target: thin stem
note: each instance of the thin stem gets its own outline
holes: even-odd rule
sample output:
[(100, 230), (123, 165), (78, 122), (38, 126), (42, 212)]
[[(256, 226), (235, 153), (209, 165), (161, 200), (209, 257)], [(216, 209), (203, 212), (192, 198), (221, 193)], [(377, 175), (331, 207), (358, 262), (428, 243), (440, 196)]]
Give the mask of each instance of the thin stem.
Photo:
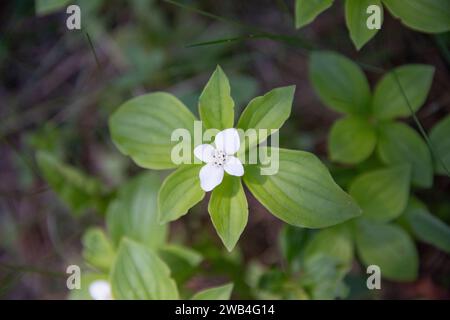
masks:
[(448, 177), (450, 177), (450, 175), (449, 171), (444, 162), (440, 156), (434, 149), (431, 142), (426, 132), (417, 117), (402, 86), (395, 69), (392, 71), (395, 80), (408, 107), (412, 117), (421, 134), (426, 142), (432, 156), (435, 160), (438, 160), (446, 172)]

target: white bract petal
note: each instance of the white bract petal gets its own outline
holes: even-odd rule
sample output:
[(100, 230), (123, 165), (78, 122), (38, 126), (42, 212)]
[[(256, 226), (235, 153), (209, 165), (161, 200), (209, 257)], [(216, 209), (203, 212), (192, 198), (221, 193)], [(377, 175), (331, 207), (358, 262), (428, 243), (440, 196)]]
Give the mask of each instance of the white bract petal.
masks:
[(235, 128), (230, 128), (222, 131), (217, 134), (214, 142), (217, 149), (222, 151), (226, 153), (227, 155), (231, 155), (235, 153), (239, 150), (240, 146), (240, 140), (238, 132)]
[(212, 161), (213, 161), (213, 157), (215, 152), (215, 148), (211, 145), (207, 144), (203, 144), (196, 147), (195, 146), (194, 153), (195, 157), (204, 162), (208, 163)]
[(214, 163), (209, 163), (204, 166), (200, 169), (199, 175), (201, 187), (204, 191), (209, 192), (222, 182), (224, 174), (224, 170), (223, 167), (219, 167), (213, 164)]
[(93, 282), (92, 282), (89, 287), (89, 292), (90, 294), (94, 300), (112, 300), (111, 286), (110, 285), (107, 281), (103, 280), (98, 280)]
[(235, 176), (242, 176), (244, 173), (244, 169), (242, 164), (240, 160), (236, 157), (232, 156), (228, 156), (227, 160), (224, 166), (224, 170), (229, 174)]

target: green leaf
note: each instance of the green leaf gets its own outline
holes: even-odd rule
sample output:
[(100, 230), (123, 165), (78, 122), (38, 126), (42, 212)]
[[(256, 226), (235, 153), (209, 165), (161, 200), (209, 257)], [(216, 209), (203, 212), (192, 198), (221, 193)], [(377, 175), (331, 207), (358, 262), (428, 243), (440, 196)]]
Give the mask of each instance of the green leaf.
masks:
[(357, 202), (363, 210), (363, 216), (373, 220), (386, 222), (398, 217), (406, 207), (409, 195), (410, 179), (410, 165), (404, 165), (402, 166), (396, 166), (364, 173), (358, 176), (352, 183), (349, 190), (350, 194)]
[(187, 280), (194, 272), (202, 260), (202, 256), (197, 252), (185, 246), (169, 244), (162, 247), (158, 250), (158, 254), (169, 267), (173, 278), (179, 284)]
[(367, 159), (372, 153), (375, 147), (377, 138), (374, 127), (365, 119), (353, 116), (349, 116), (335, 122), (331, 130), (328, 147), (331, 160), (348, 164), (357, 164)]
[(173, 244), (169, 244), (160, 248), (161, 257), (162, 256), (175, 256), (181, 260), (185, 261), (188, 265), (192, 266), (196, 266), (199, 265), (203, 258), (202, 257), (198, 252), (188, 247), (187, 247), (180, 245)]
[(124, 103), (114, 112), (110, 118), (109, 125), (112, 138), (115, 144), (122, 153), (129, 156), (141, 167), (152, 169), (164, 169), (173, 168), (177, 166), (171, 159), (172, 148), (180, 142), (171, 140), (172, 133), (177, 129), (186, 129), (192, 135), (195, 118), (185, 105), (175, 97), (170, 94), (161, 92), (147, 94), (136, 97)]
[(62, 9), (63, 8), (69, 4), (70, 0), (35, 0), (35, 4), (36, 14), (39, 15), (44, 15), (52, 13)]
[(305, 256), (304, 260), (307, 260), (317, 254), (322, 254), (336, 258), (341, 268), (345, 270), (349, 269), (354, 256), (353, 249), (353, 242), (349, 226), (346, 224), (339, 224), (339, 225), (321, 230), (316, 233), (306, 247)]
[(371, 96), (369, 84), (365, 76), (360, 67), (349, 59), (339, 54), (328, 51), (315, 51), (310, 55), (309, 75), (315, 90), (321, 101), (330, 108), (339, 112), (354, 114), (367, 114), (369, 110), (369, 104)]
[(450, 168), (450, 115), (446, 117), (433, 127), (430, 133), (430, 139), (433, 150), (435, 154), (435, 160), (434, 158), (435, 166), (435, 170), (437, 174), (443, 175), (447, 175)]
[(433, 245), (442, 250), (450, 254), (450, 227), (435, 216), (432, 215), (426, 208), (410, 203), (405, 211), (403, 216), (406, 220), (407, 224), (417, 238), (426, 243)]
[(42, 151), (38, 151), (36, 155), (37, 164), (43, 176), (51, 187), (71, 210), (78, 215), (88, 208), (95, 208), (103, 212), (106, 193), (101, 183), (96, 179), (88, 176), (74, 167), (65, 164), (49, 153)]
[(312, 235), (312, 230), (303, 228), (295, 227), (287, 224), (286, 223), (280, 233), (279, 240), (282, 254), (284, 258), (288, 263), (292, 270), (296, 271), (300, 266), (300, 262), (302, 261), (302, 257), (304, 253), (304, 249)]
[(325, 254), (317, 253), (305, 261), (303, 273), (300, 282), (303, 288), (307, 290), (312, 299), (319, 300), (341, 298), (345, 298), (348, 294), (349, 289), (342, 280), (347, 272), (343, 271), (338, 258)]
[(201, 166), (182, 166), (168, 176), (163, 183), (158, 194), (159, 220), (162, 222), (167, 222), (175, 220), (187, 213), (189, 209), (199, 202), (204, 198), (205, 192), (201, 189), (200, 184), (199, 173)]
[(413, 241), (405, 231), (399, 227), (394, 225), (379, 223), (359, 218), (356, 230), (356, 244), (358, 253), (362, 261), (366, 266), (371, 265), (376, 265), (380, 267), (382, 277), (392, 280), (401, 281), (413, 281), (417, 278), (419, 260), (417, 251)]
[(350, 270), (354, 255), (353, 242), (350, 226), (347, 222), (328, 228), (316, 232), (307, 245), (303, 259), (303, 276), (300, 281), (310, 293), (313, 299), (332, 299), (338, 297), (344, 297), (348, 294), (348, 289), (343, 282), (343, 278)]
[(134, 240), (152, 248), (157, 248), (165, 243), (167, 235), (167, 226), (160, 224), (157, 218), (158, 209), (157, 208), (157, 193), (160, 185), (161, 185), (159, 177), (153, 173), (145, 173), (137, 176), (128, 181), (119, 191), (118, 197), (111, 204), (108, 209), (107, 216), (107, 225), (109, 233), (115, 246), (118, 246), (122, 238), (126, 237)]
[(431, 187), (433, 179), (433, 167), (431, 155), (427, 146), (418, 133), (403, 123), (385, 123), (380, 126), (379, 131), (379, 142), (377, 148), (378, 155), (383, 162), (389, 165), (400, 164), (410, 164), (412, 171), (411, 180), (414, 185), (421, 187)]
[[(291, 112), (292, 104), (294, 96), (295, 86), (288, 86), (274, 89), (262, 96), (257, 97), (250, 101), (250, 102), (241, 115), (237, 127), (244, 130), (253, 129), (257, 130), (260, 129), (280, 129), (288, 118)], [(259, 137), (259, 141), (253, 141), (250, 136), (248, 146), (251, 147), (266, 140), (267, 136), (260, 134)]]
[(262, 273), (257, 281), (257, 286), (256, 290), (260, 291), (260, 290), (268, 292), (273, 296), (276, 295), (281, 295), (285, 285), (288, 280), (288, 275), (283, 271), (276, 268), (272, 268), (266, 271), (262, 269)]
[(438, 33), (445, 32), (450, 30), (450, 2), (446, 0), (410, 0), (406, 1), (390, 0), (383, 0), (383, 2), (393, 15), (401, 20), (403, 24), (415, 30), (431, 33)]
[(170, 270), (166, 264), (150, 249), (141, 244), (132, 241), (125, 238), (121, 241), (115, 263), (112, 269), (110, 276), (113, 296), (115, 299), (134, 300), (171, 300), (178, 299), (178, 292), (176, 284), (170, 275)]
[(247, 223), (248, 219), (248, 206), (246, 196), (239, 177), (235, 177), (226, 175), (222, 183), (213, 190), (209, 203), (208, 208), (213, 224), (218, 234), (228, 251), (232, 251), (235, 246)]
[(72, 139), (70, 134), (72, 131), (67, 127), (62, 127), (50, 121), (43, 123), (40, 127), (25, 135), (24, 140), (25, 144), (31, 148), (35, 150), (45, 151), (50, 154), (59, 159), (63, 158), (65, 149), (64, 146), (65, 141)]
[[(261, 175), (261, 165), (247, 166), (244, 178), (245, 183), (254, 196), (273, 214), (282, 220), (292, 225), (311, 228), (321, 228), (337, 224), (359, 215), (361, 211), (352, 198), (341, 189), (334, 181), (327, 169), (315, 155), (307, 152), (272, 148), (271, 155), (279, 153), (279, 161), (272, 159), (272, 166), (278, 166), (278, 172), (273, 175)], [(267, 148), (263, 147), (259, 151), (267, 155)]]
[(295, 20), (296, 28), (300, 28), (310, 23), (321, 13), (327, 9), (333, 4), (333, 0), (296, 0), (295, 5)]
[(206, 289), (195, 294), (191, 299), (194, 300), (229, 300), (230, 298), (233, 287), (233, 283), (230, 283), (225, 285)]
[(204, 125), (207, 129), (211, 128), (221, 130), (233, 127), (234, 121), (234, 102), (230, 94), (230, 87), (228, 79), (226, 75), (218, 65), (202, 92), (199, 98), (199, 113)]
[(114, 248), (102, 229), (98, 228), (89, 228), (85, 233), (82, 238), (83, 248), (83, 257), (87, 263), (103, 271), (108, 272), (113, 263), (115, 255)]
[(411, 111), (416, 112), (425, 102), (432, 83), (434, 72), (434, 67), (428, 65), (412, 64), (395, 68), (384, 76), (378, 83), (375, 89), (372, 106), (374, 115), (379, 119), (390, 119), (398, 117), (402, 117), (411, 116)]
[(382, 5), (380, 0), (346, 0), (345, 4), (345, 8), (346, 24), (349, 30), (351, 38), (357, 50), (360, 50), (370, 39), (374, 37), (379, 30), (377, 29), (369, 29), (367, 25), (367, 21), (370, 15), (367, 12), (367, 8), (371, 5), (377, 5), (383, 13)]

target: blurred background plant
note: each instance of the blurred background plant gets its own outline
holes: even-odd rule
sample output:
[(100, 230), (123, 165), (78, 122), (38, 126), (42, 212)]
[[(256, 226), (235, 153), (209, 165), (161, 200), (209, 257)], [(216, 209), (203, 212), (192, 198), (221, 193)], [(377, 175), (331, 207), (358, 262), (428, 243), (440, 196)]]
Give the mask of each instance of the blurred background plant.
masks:
[[(68, 1), (22, 1), (0, 3), (0, 144), (0, 297), (14, 299), (47, 299), (68, 297), (65, 268), (70, 264), (86, 265), (82, 241), (93, 227), (104, 228), (108, 207), (122, 197), (129, 178), (140, 174), (142, 170), (120, 154), (112, 144), (107, 127), (107, 118), (117, 106), (132, 96), (156, 90), (168, 91), (176, 95), (197, 115), (196, 101), (204, 84), (218, 63), (228, 72), (238, 115), (252, 97), (276, 87), (295, 84), (297, 88), (292, 114), (281, 131), (281, 147), (312, 151), (326, 161), (329, 130), (340, 115), (324, 106), (316, 94), (308, 74), (309, 50), (315, 48), (334, 50), (357, 62), (364, 70), (370, 84), (375, 86), (385, 72), (403, 64), (420, 63), (434, 66), (435, 71), (430, 91), (417, 116), (443, 157), (448, 157), (448, 120), (450, 105), (450, 74), (449, 33), (424, 34), (403, 27), (401, 23), (385, 12), (382, 30), (358, 52), (348, 35), (344, 13), (340, 5), (332, 6), (313, 22), (296, 31), (294, 26), (295, 1), (222, 1), (80, 0), (82, 30), (67, 31), (65, 7)], [(406, 282), (383, 280), (381, 290), (367, 291), (365, 268), (354, 259), (353, 225), (342, 225), (318, 231), (287, 227), (271, 215), (247, 192), (250, 208), (249, 222), (235, 250), (227, 254), (210, 224), (205, 204), (192, 208), (193, 213), (170, 225), (169, 241), (190, 248), (202, 256), (202, 262), (195, 260), (195, 273), (180, 276), (188, 294), (228, 282), (234, 282), (233, 298), (450, 298), (450, 258), (448, 254), (448, 225), (450, 221), (450, 179), (437, 164), (437, 173), (430, 188), (413, 190), (414, 198), (396, 223), (416, 236), (419, 263), (416, 277)], [(345, 165), (327, 162), (334, 178), (347, 191), (355, 177), (382, 167), (378, 159), (369, 159), (358, 165)], [(416, 230), (434, 223), (434, 217), (440, 218), (441, 239), (431, 240)], [(342, 249), (338, 255), (329, 245), (337, 240)], [(413, 128), (417, 125), (412, 117), (400, 120)], [(427, 206), (417, 205), (416, 197)], [(158, 173), (161, 179), (167, 172)]]

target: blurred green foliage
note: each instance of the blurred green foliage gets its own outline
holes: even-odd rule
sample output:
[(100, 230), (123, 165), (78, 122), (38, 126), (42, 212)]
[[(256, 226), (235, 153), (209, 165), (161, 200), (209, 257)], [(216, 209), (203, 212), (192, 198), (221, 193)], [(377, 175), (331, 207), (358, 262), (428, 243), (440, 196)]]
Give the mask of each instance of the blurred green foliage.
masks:
[[(367, 291), (365, 265), (379, 264), (385, 278), (395, 282), (410, 282), (433, 276), (441, 287), (449, 286), (448, 276), (421, 274), (428, 265), (422, 264), (432, 246), (447, 254), (450, 250), (450, 204), (448, 200), (449, 138), (449, 117), (436, 96), (447, 83), (442, 71), (449, 62), (448, 33), (415, 38), (411, 30), (405, 32), (404, 57), (388, 46), (348, 58), (331, 51), (313, 53), (310, 57), (310, 80), (306, 75), (303, 59), (292, 59), (293, 53), (302, 57), (304, 35), (319, 45), (353, 53), (346, 47), (339, 27), (330, 35), (322, 36), (324, 26), (312, 27), (280, 38), (261, 37), (262, 41), (253, 46), (247, 33), (254, 31), (225, 18), (237, 13), (226, 4), (180, 1), (185, 5), (208, 10), (217, 6), (225, 9), (223, 19), (203, 19), (188, 10), (160, 1), (133, 0), (129, 1), (76, 0), (82, 11), (82, 31), (70, 33), (60, 30), (68, 1), (36, 0), (34, 9), (21, 0), (11, 4), (11, 21), (0, 38), (1, 97), (2, 101), (0, 135), (6, 146), (19, 145), (21, 149), (5, 153), (5, 171), (13, 172), (14, 187), (4, 194), (0, 208), (0, 242), (3, 256), (26, 263), (32, 253), (40, 254), (38, 243), (44, 243), (62, 264), (77, 262), (83, 267), (82, 290), (70, 292), (71, 299), (92, 299), (88, 285), (100, 279), (112, 282), (117, 297), (126, 297), (130, 290), (123, 290), (123, 272), (144, 265), (142, 273), (153, 279), (155, 274), (163, 274), (164, 286), (173, 288), (173, 280), (181, 298), (228, 298), (233, 287), (233, 297), (252, 299), (309, 299), (380, 298), (385, 292)], [(307, 87), (296, 95), (293, 111), (281, 134), (281, 145), (320, 153), (338, 185), (349, 192), (363, 210), (363, 216), (320, 231), (284, 225), (279, 233), (273, 220), (259, 222), (261, 212), (256, 212), (254, 225), (231, 253), (226, 252), (205, 221), (205, 206), (195, 205), (189, 218), (168, 228), (156, 223), (155, 192), (165, 174), (141, 174), (138, 168), (116, 150), (110, 140), (106, 121), (119, 103), (144, 92), (165, 90), (175, 95), (198, 117), (197, 102), (209, 74), (219, 64), (227, 70), (235, 104), (235, 122), (251, 99), (273, 84), (272, 77), (282, 84), (310, 82), (323, 104), (346, 115), (334, 123), (327, 139), (326, 128), (329, 114), (311, 99)], [(386, 15), (390, 12), (409, 28), (434, 33), (449, 30), (448, 1), (412, 0), (400, 8), (394, 1), (382, 0)], [(361, 33), (356, 7), (346, 0), (345, 19), (354, 45), (360, 50), (377, 32)], [(334, 2), (320, 1), (308, 11), (298, 11), (308, 2), (296, 0), (296, 26), (305, 27)], [(437, 66), (411, 64), (365, 74), (372, 67), (359, 62), (366, 61), (389, 65), (388, 60), (412, 62), (420, 61)], [(1, 276), (0, 294), (4, 295), (21, 281), (22, 268)], [(425, 120), (430, 131), (429, 142), (412, 127), (411, 110)], [(161, 297), (134, 278), (139, 289), (136, 298)], [(260, 234), (272, 241), (273, 237), (259, 226), (272, 225), (279, 243), (263, 244)], [(69, 241), (69, 234), (81, 240), (82, 250)], [(241, 15), (252, 17), (262, 11), (256, 6), (251, 11)], [(234, 283), (196, 293), (200, 288), (213, 287), (227, 282)], [(17, 198), (28, 203), (15, 211)], [(379, 38), (395, 30), (382, 30), (375, 39)], [(217, 44), (190, 46), (218, 39)], [(263, 16), (269, 30), (272, 16)], [(415, 51), (415, 45), (426, 47), (427, 51)], [(167, 290), (167, 296), (176, 297), (175, 290)], [(159, 268), (147, 268), (151, 259)], [(434, 50), (443, 60), (435, 61)], [(5, 173), (5, 185), (12, 179)], [(101, 64), (96, 64), (92, 48)], [(251, 198), (249, 205), (259, 210)], [(330, 159), (324, 157), (327, 145)], [(45, 192), (47, 183), (53, 192)], [(231, 36), (242, 40), (227, 41)], [(31, 49), (24, 52), (20, 44)], [(47, 266), (43, 256), (41, 264)]]

